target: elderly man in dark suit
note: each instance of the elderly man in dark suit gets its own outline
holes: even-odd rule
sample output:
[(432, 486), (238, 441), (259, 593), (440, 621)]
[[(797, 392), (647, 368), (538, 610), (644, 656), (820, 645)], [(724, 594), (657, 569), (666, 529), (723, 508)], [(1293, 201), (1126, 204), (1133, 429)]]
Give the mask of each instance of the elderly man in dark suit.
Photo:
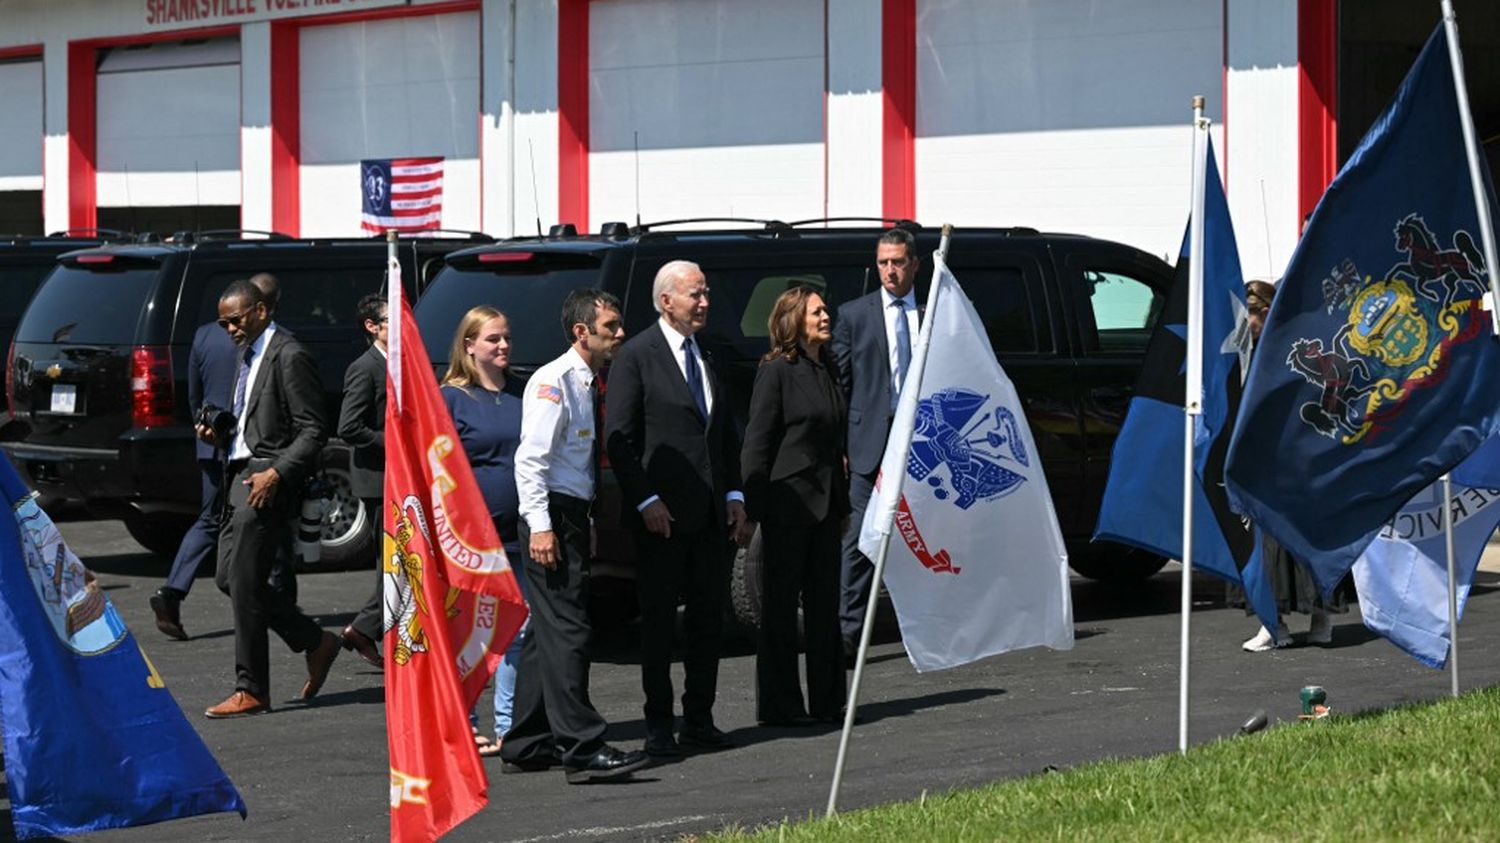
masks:
[(920, 265), (914, 237), (906, 229), (894, 228), (884, 233), (877, 243), (876, 262), (881, 288), (841, 306), (835, 323), (832, 346), (848, 408), (848, 446), (850, 520), (843, 539), (843, 565), (841, 587), (841, 624), (846, 656), (851, 656), (858, 643), (873, 585), (873, 565), (858, 548), (860, 529), (885, 449), (895, 405), (911, 359), (913, 344), (918, 332), (919, 309), (913, 285)]
[[(708, 321), (709, 292), (703, 271), (690, 261), (673, 261), (660, 268), (653, 285), (653, 299), (660, 321), (625, 343), (614, 359), (607, 384), (606, 447), (634, 528), (641, 621), (641, 656), (647, 753), (656, 757), (679, 755), (679, 744), (716, 749), (730, 744), (713, 722), (723, 610), (731, 558), (731, 543), (749, 540), (740, 482), (739, 445), (728, 404), (712, 365), (693, 337)], [(674, 739), (674, 704), (670, 665), (678, 598), (685, 604), (683, 727)]]
[(236, 690), (224, 701), (204, 712), (210, 719), (259, 714), (270, 710), (268, 628), (275, 631), (293, 651), (306, 653), (308, 676), (299, 697), (309, 699), (319, 691), (339, 650), (339, 640), (301, 612), (286, 592), (271, 588), (267, 580), (280, 545), (284, 543), (302, 479), (313, 468), (325, 438), (323, 397), (312, 355), (288, 334), (277, 330), (263, 293), (248, 281), (232, 281), (218, 302), (219, 322), (236, 345), (239, 356), (231, 408), (240, 423), (226, 444), (210, 428), (199, 426), (198, 436), (229, 449), (225, 478), (229, 510), (220, 536), (216, 585), (231, 598), (235, 630)]
[[(388, 321), (386, 300), (380, 293), (372, 293), (363, 297), (357, 305), (357, 312), (372, 347), (350, 364), (346, 372), (338, 430), (338, 436), (352, 448), (351, 482), (352, 492), (361, 499), (366, 517), (374, 520), (378, 536), (382, 520), (385, 419)], [(379, 542), (375, 557), (376, 582), (374, 592), (350, 624), (343, 629), (340, 638), (345, 650), (354, 650), (375, 667), (384, 667), (376, 642), (382, 637), (384, 575), (380, 561)]]

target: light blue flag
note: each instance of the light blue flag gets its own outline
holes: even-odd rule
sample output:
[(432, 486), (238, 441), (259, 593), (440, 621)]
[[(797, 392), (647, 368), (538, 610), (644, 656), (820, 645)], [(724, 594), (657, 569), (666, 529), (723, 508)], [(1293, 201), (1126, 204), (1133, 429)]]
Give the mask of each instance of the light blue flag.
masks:
[[(1364, 624), (1427, 666), (1438, 668), (1445, 666), (1450, 645), (1447, 594), (1448, 580), (1442, 505), (1442, 481), (1429, 486), (1403, 507), (1378, 535), (1352, 567)], [(1449, 503), (1453, 511), (1458, 610), (1460, 618), (1482, 553), (1500, 521), (1500, 488), (1479, 488), (1459, 484), (1455, 478)], [(1500, 440), (1493, 439), (1461, 465), (1460, 469), (1500, 454)]]

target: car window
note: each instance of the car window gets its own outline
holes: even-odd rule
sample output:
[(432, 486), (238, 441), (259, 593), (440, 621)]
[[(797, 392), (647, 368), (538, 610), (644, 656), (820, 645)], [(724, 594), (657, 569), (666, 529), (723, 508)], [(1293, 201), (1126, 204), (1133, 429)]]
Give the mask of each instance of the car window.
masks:
[[(361, 335), (362, 326), (356, 312), (357, 302), (366, 294), (380, 291), (384, 282), (384, 265), (366, 268), (324, 267), (306, 268), (275, 268), (270, 270), (280, 283), (281, 299), (275, 317), (276, 324), (288, 327), (300, 337), (309, 340)], [(226, 270), (209, 275), (194, 326), (217, 319), (217, 303), (224, 289), (235, 279), (248, 277), (243, 270)]]
[(54, 265), (50, 263), (0, 267), (0, 323), (13, 324), (19, 319), (43, 279), (52, 269)]
[(525, 369), (533, 369), (561, 355), (567, 348), (567, 341), (561, 325), (561, 305), (568, 293), (574, 289), (599, 286), (600, 270), (596, 267), (569, 267), (512, 272), (465, 269), (450, 266), (439, 274), (418, 302), (414, 314), (430, 358), (435, 365), (447, 364), (454, 334), (463, 315), (472, 307), (482, 304), (494, 306), (507, 315), (512, 335), (512, 365)]
[(1117, 271), (1085, 268), (1082, 273), (1097, 331), (1098, 347), (1103, 352), (1144, 352), (1165, 297), (1143, 281)]
[(1033, 305), (1023, 270), (1018, 267), (978, 268), (957, 267), (953, 271), (961, 287), (972, 303), (986, 328), (993, 349), (998, 354), (1037, 352), (1038, 338)]
[(38, 291), (18, 328), (17, 341), (24, 342), (117, 345), (134, 343), (142, 310), (158, 281), (160, 268), (138, 267), (119, 270), (90, 270), (61, 266)]

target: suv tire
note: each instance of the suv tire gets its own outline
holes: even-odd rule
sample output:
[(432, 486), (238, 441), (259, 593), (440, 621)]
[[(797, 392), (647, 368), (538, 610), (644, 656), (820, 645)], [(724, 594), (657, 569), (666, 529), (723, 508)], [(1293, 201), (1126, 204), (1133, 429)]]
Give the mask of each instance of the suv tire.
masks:
[(165, 557), (170, 559), (175, 556), (188, 530), (196, 518), (191, 515), (176, 513), (131, 514), (123, 519), (125, 527), (132, 538), (154, 555)]
[(1076, 572), (1089, 579), (1108, 584), (1125, 585), (1140, 583), (1159, 572), (1168, 561), (1163, 557), (1141, 549), (1107, 541), (1097, 541), (1080, 548), (1070, 548), (1069, 566)]
[(375, 543), (378, 537), (375, 514), (367, 512), (360, 498), (353, 494), (349, 466), (350, 453), (347, 448), (327, 448), (323, 455), (322, 477), (331, 488), (322, 519), (320, 559), (315, 565), (300, 565), (309, 569), (354, 569), (370, 567), (375, 559)]

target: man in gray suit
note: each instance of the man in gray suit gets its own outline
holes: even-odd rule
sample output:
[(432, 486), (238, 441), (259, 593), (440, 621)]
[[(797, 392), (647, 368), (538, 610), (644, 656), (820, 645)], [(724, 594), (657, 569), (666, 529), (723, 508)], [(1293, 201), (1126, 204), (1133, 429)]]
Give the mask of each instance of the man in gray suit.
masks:
[[(224, 702), (205, 710), (210, 719), (259, 714), (270, 710), (268, 628), (275, 631), (293, 651), (306, 653), (308, 676), (299, 698), (310, 699), (321, 687), (339, 650), (339, 639), (302, 613), (285, 592), (271, 588), (267, 581), (279, 547), (286, 541), (292, 507), (298, 505), (300, 484), (315, 464), (326, 436), (322, 392), (312, 355), (287, 333), (277, 330), (264, 294), (247, 280), (231, 282), (218, 302), (219, 323), (235, 343), (239, 355), (231, 409), (239, 423), (229, 442), (225, 480), (229, 509), (220, 537), (216, 585), (230, 597), (235, 625), (236, 690)], [(211, 428), (199, 427), (198, 436), (219, 445)]]
[(885, 449), (896, 402), (909, 365), (920, 317), (914, 286), (920, 264), (914, 236), (905, 229), (893, 228), (883, 234), (877, 244), (876, 262), (881, 288), (840, 306), (831, 341), (848, 407), (848, 451), (850, 519), (843, 541), (843, 565), (841, 583), (841, 624), (846, 656), (852, 656), (859, 639), (873, 583), (873, 565), (858, 548), (860, 529)]
[[(347, 367), (338, 430), (338, 436), (353, 449), (351, 457), (351, 491), (362, 500), (366, 518), (373, 520), (377, 538), (381, 535), (383, 516), (384, 427), (386, 408), (387, 337), (388, 333), (387, 302), (380, 293), (372, 293), (363, 297), (357, 305), (357, 312), (372, 346)], [(370, 664), (383, 669), (383, 662), (376, 644), (383, 632), (383, 577), (378, 540), (375, 556), (376, 581), (374, 593), (340, 636), (343, 649), (356, 651)]]

